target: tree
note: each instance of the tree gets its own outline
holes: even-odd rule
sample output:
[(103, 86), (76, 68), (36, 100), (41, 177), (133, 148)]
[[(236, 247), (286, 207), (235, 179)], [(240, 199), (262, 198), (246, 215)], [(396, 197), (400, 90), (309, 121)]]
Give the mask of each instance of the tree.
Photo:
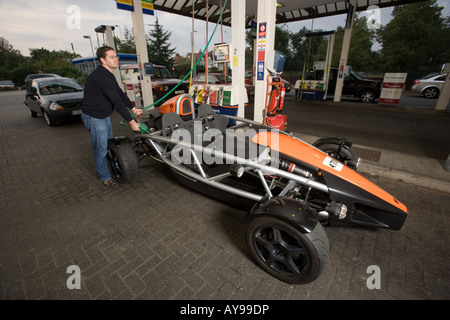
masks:
[(7, 40), (0, 36), (0, 78), (10, 79), (18, 86), (24, 85), (24, 80), (26, 75), (42, 71), (48, 73), (54, 73), (66, 77), (76, 78), (76, 79), (80, 80), (81, 74), (74, 66), (72, 63), (72, 59), (80, 57), (80, 55), (61, 50), (57, 51), (50, 51), (44, 48), (36, 49), (30, 49), (30, 57), (23, 57), (19, 50), (15, 50), (11, 44)]
[(81, 57), (80, 55), (64, 50), (54, 51), (56, 50), (50, 51), (44, 48), (38, 49), (30, 49), (30, 54), (31, 58), (30, 61), (32, 66), (34, 70), (33, 73), (40, 71), (47, 73), (54, 73), (65, 77), (76, 78), (81, 76), (80, 72), (76, 69), (72, 63), (72, 59)]
[[(276, 26), (275, 31), (275, 41), (274, 46), (275, 50), (279, 51), (286, 55), (286, 61), (284, 66), (284, 70), (290, 70), (288, 71), (297, 70), (295, 71), (301, 70), (301, 66), (303, 65), (304, 50), (305, 46), (304, 39), (304, 34), (308, 32), (304, 28), (297, 33), (293, 34), (288, 30), (286, 24), (280, 27)], [(254, 59), (254, 40), (251, 31), (246, 31), (246, 42), (247, 46), (246, 55), (246, 68), (251, 70), (251, 66)]]
[[(326, 48), (326, 38), (321, 36), (305, 37), (309, 33), (313, 33), (309, 30), (305, 26), (296, 33), (290, 33), (291, 59), (287, 67), (291, 70), (299, 70), (303, 72), (304, 67), (305, 68), (305, 72), (312, 67), (312, 63), (316, 60), (325, 60)], [(316, 30), (313, 32), (320, 32), (323, 30)], [(323, 52), (321, 52), (321, 48), (324, 48)]]
[(282, 52), (286, 57), (286, 60), (285, 67), (287, 66), (292, 57), (292, 54), (290, 48), (290, 32), (288, 29), (286, 24), (285, 24), (280, 27), (276, 26), (275, 31), (275, 42), (274, 44), (275, 50)]
[(19, 50), (14, 49), (14, 48), (9, 42), (9, 41), (2, 37), (0, 37), (0, 79), (9, 79), (13, 81), (17, 85), (22, 85), (24, 77), (21, 73), (17, 74), (17, 70), (16, 69), (25, 64), (27, 59), (21, 55)]
[(147, 40), (147, 44), (149, 56), (149, 61), (155, 64), (163, 65), (169, 68), (172, 63), (172, 59), (171, 59), (175, 52), (175, 48), (170, 48), (171, 44), (169, 41), (170, 40), (171, 32), (163, 30), (163, 26), (159, 24), (158, 19), (156, 19), (155, 24), (155, 28), (148, 33)]
[(250, 70), (253, 68), (253, 64), (254, 56), (253, 57), (254, 51), (254, 47), (253, 49), (254, 44), (254, 40), (252, 36), (252, 30), (248, 30), (247, 32), (246, 30), (246, 41), (245, 60), (245, 68)]
[(125, 25), (124, 32), (124, 40), (118, 39), (120, 38), (115, 37), (115, 42), (117, 49), (118, 53), (123, 53), (136, 54), (136, 50), (134, 36), (132, 32)]
[[(361, 71), (365, 70), (373, 70), (377, 68), (377, 53), (371, 50), (375, 42), (376, 34), (373, 29), (369, 29), (366, 17), (361, 17), (355, 16), (353, 27), (349, 52), (347, 62), (348, 65), (352, 66), (352, 69)], [(336, 67), (339, 66), (339, 62), (342, 48), (342, 44), (345, 30), (344, 27), (338, 27), (335, 34), (335, 38), (332, 61), (331, 65)], [(321, 49), (326, 51), (326, 48)]]
[(441, 64), (447, 62), (450, 58), (450, 30), (449, 19), (445, 20), (442, 16), (443, 7), (439, 7), (435, 0), (410, 4), (395, 7), (392, 13), (393, 19), (378, 32), (378, 40), (382, 45), (381, 54), (384, 68), (386, 71), (403, 72), (407, 72), (412, 75), (419, 75), (432, 71), (438, 71)]

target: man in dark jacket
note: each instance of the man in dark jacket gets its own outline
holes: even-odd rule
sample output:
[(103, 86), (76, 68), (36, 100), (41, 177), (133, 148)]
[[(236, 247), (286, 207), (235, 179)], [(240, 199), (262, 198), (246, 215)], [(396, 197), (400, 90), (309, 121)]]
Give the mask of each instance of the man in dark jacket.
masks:
[(119, 86), (113, 73), (115, 69), (119, 67), (119, 63), (118, 58), (114, 49), (108, 46), (104, 46), (97, 49), (97, 58), (100, 64), (88, 77), (85, 84), (84, 97), (82, 105), (82, 120), (91, 133), (91, 138), (94, 151), (94, 160), (96, 169), (103, 184), (108, 187), (115, 187), (116, 183), (112, 180), (106, 159), (108, 140), (113, 138), (112, 128), (110, 117), (115, 108), (119, 113), (129, 124), (133, 131), (139, 131), (139, 125), (131, 116), (130, 110), (137, 115), (141, 115), (143, 110), (135, 108), (127, 96)]

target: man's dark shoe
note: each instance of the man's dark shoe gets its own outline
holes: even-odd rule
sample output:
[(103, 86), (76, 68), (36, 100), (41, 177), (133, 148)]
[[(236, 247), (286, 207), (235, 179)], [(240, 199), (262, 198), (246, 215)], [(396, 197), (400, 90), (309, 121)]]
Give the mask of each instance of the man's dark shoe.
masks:
[(104, 186), (109, 187), (115, 187), (118, 185), (111, 179), (107, 180), (102, 182)]

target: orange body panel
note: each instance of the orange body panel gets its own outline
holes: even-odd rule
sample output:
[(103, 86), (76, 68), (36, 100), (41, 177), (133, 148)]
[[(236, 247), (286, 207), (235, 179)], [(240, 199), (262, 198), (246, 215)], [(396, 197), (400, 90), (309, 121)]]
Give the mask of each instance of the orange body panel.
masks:
[[(172, 112), (177, 112), (181, 116), (192, 114), (193, 110), (193, 106), (191, 104), (191, 107), (187, 113), (183, 110), (183, 105), (186, 100), (190, 103), (190, 98), (183, 94), (181, 94), (171, 98), (165, 102), (158, 108), (158, 112), (162, 114), (164, 114)], [(178, 111), (177, 109), (177, 105), (180, 106)]]
[(353, 170), (334, 159), (332, 159), (325, 153), (312, 146), (286, 135), (273, 132), (261, 132), (254, 136), (252, 140), (254, 142), (269, 147), (274, 150), (312, 165), (324, 171), (328, 172), (361, 188), (394, 206), (406, 213), (407, 209), (405, 205), (388, 193)]
[(163, 103), (158, 109), (159, 113), (164, 114), (177, 111), (176, 110), (176, 101), (178, 98), (178, 96), (175, 96), (171, 98)]

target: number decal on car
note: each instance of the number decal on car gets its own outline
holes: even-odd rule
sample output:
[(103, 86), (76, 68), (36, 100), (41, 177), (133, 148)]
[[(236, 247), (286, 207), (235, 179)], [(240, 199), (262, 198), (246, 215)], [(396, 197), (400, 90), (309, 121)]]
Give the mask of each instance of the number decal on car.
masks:
[(323, 162), (323, 164), (337, 171), (342, 171), (343, 166), (344, 165), (335, 159), (331, 157), (327, 156)]

